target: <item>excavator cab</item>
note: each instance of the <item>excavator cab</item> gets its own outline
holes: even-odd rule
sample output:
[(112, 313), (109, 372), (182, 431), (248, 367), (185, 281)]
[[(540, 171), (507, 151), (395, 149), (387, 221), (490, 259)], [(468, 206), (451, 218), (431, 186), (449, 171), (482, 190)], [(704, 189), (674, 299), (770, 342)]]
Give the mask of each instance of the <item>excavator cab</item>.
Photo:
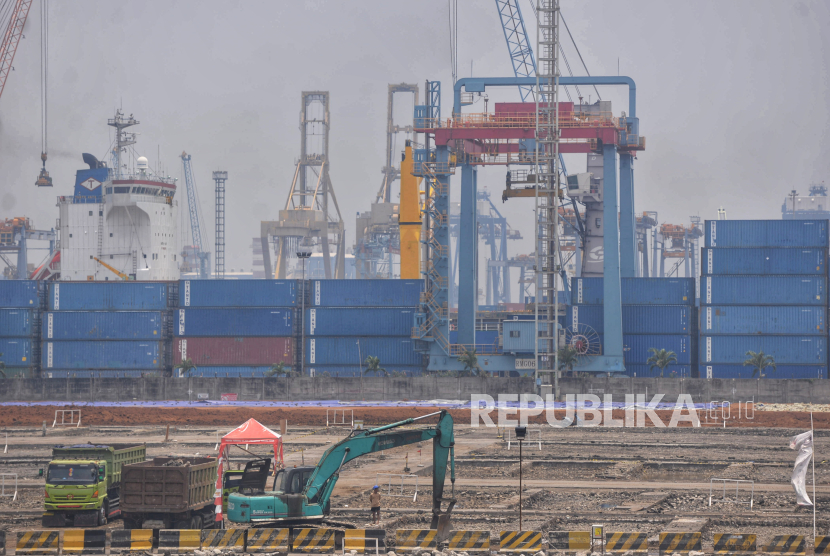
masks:
[(247, 462), (244, 470), (229, 470), (224, 473), (223, 480), (223, 512), (227, 512), (227, 503), (229, 494), (237, 492), (247, 495), (254, 495), (263, 493), (265, 490), (272, 459), (266, 457), (265, 459), (253, 460)]
[(284, 494), (300, 494), (304, 490), (307, 483), (316, 468), (308, 466), (306, 467), (299, 467), (279, 470), (274, 479), (272, 490)]

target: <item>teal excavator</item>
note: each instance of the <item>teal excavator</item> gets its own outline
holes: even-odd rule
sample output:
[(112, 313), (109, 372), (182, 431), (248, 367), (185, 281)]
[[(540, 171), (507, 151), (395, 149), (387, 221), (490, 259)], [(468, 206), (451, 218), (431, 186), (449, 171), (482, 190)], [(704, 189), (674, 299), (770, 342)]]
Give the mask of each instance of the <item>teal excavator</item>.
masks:
[[(298, 467), (279, 470), (275, 476), (272, 490), (246, 494), (236, 493), (228, 495), (228, 519), (234, 523), (254, 523), (260, 526), (268, 522), (277, 522), (282, 526), (302, 526), (326, 524), (326, 517), (330, 512), (330, 498), (344, 464), (364, 455), (433, 439), (432, 529), (437, 529), (439, 538), (444, 538), (449, 531), (451, 512), (456, 502), (455, 498), (444, 498), (443, 493), (448, 461), (453, 496), (455, 477), (453, 419), (446, 410), (434, 413), (367, 430), (355, 430), (346, 438), (326, 450), (316, 467)], [(438, 415), (438, 423), (431, 428), (403, 430), (399, 428)], [(446, 506), (442, 512), (444, 502)]]

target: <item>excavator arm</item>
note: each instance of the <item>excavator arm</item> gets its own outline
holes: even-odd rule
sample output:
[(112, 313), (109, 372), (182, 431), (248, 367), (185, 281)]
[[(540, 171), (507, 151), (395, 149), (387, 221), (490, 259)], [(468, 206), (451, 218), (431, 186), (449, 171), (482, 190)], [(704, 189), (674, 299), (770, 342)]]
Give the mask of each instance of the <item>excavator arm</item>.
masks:
[[(364, 455), (429, 440), (433, 440), (433, 520), (433, 528), (440, 529), (440, 521), (448, 522), (455, 500), (451, 498), (444, 500), (443, 493), (448, 461), (450, 465), (451, 485), (455, 483), (453, 421), (451, 415), (445, 410), (431, 414), (364, 431), (357, 431), (325, 452), (317, 465), (306, 486), (304, 493), (308, 500), (319, 500), (323, 507), (328, 507), (328, 502), (338, 479), (340, 470), (345, 463)], [(394, 430), (435, 415), (440, 415), (438, 424), (434, 428), (414, 430)], [(447, 501), (447, 509), (442, 512), (442, 504)]]
[[(455, 498), (444, 498), (443, 494), (448, 464), (450, 468), (450, 479), (454, 489), (455, 476), (453, 418), (446, 410), (363, 431), (353, 431), (351, 435), (328, 449), (310, 472), (301, 493), (283, 485), (283, 490), (246, 496), (237, 494), (230, 495), (228, 515), (231, 521), (245, 523), (254, 521), (273, 520), (300, 522), (304, 520), (318, 520), (329, 513), (329, 502), (343, 465), (364, 455), (429, 440), (433, 441), (433, 455), (432, 528), (439, 530), (439, 538), (448, 534), (450, 514), (455, 504)], [(400, 428), (433, 416), (439, 416), (438, 423), (432, 428), (406, 430)]]

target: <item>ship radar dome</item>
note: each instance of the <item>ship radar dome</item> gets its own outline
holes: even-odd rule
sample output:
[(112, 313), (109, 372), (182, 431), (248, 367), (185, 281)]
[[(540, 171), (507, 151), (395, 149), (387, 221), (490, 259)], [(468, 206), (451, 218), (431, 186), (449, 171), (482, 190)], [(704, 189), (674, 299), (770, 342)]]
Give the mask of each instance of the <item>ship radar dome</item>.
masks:
[(142, 156), (137, 159), (137, 167), (140, 171), (144, 171), (148, 169), (149, 166), (147, 157)]

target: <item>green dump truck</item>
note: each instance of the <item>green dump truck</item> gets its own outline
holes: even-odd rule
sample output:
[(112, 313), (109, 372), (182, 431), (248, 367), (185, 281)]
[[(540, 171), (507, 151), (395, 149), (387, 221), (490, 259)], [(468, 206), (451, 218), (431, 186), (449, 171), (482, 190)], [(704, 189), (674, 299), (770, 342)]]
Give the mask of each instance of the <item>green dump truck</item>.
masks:
[(53, 447), (52, 459), (47, 467), (44, 512), (41, 524), (46, 527), (93, 526), (106, 524), (108, 520), (120, 516), (122, 466), (146, 461), (146, 444), (125, 444), (103, 445), (80, 444), (70, 446), (62, 445)]

